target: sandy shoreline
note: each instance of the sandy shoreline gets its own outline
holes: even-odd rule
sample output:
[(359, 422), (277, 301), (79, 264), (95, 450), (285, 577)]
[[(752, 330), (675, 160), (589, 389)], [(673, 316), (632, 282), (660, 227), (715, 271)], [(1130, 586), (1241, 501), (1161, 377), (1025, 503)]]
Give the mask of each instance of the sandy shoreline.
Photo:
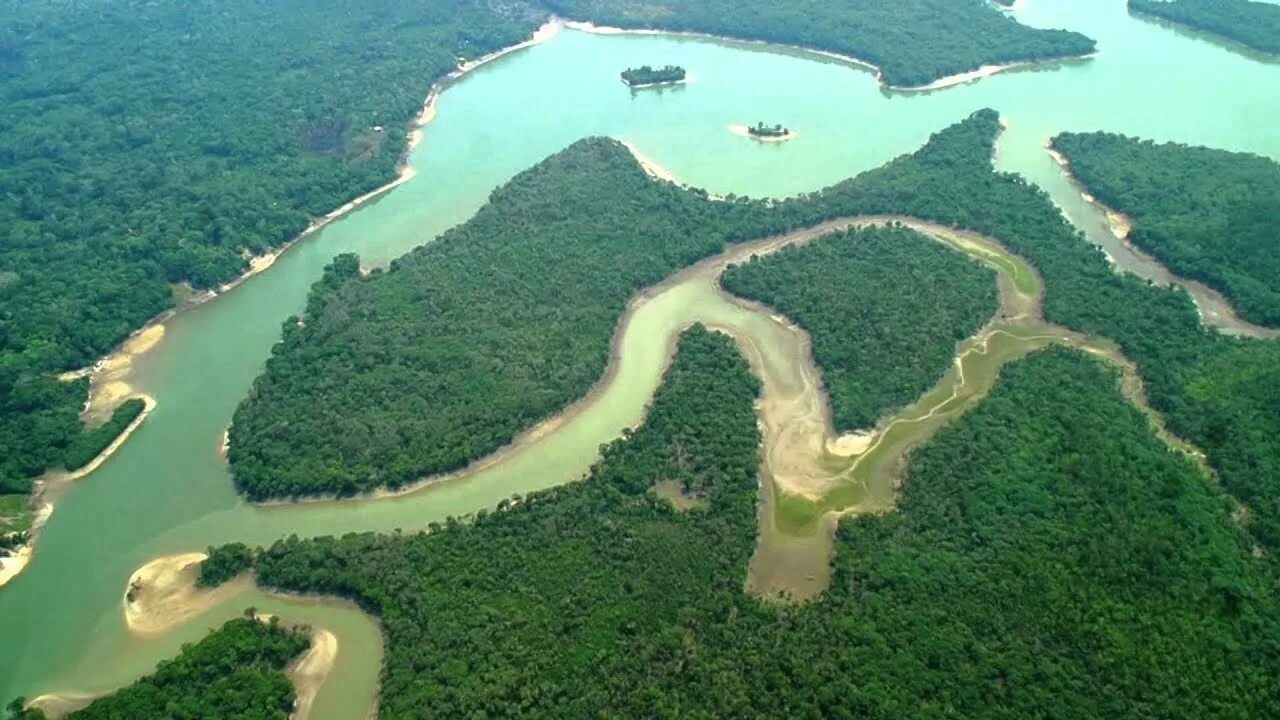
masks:
[(20, 574), (31, 562), (39, 535), (54, 510), (54, 504), (45, 497), (52, 487), (76, 481), (94, 472), (121, 448), (156, 407), (155, 400), (146, 394), (131, 396), (144, 400), (144, 408), (116, 438), (88, 464), (78, 470), (69, 472), (48, 472), (36, 481), (28, 502), (36, 509), (32, 524), (28, 532), (28, 541), (14, 549), (14, 554), (0, 559), (0, 588)]
[(248, 573), (212, 589), (200, 589), (196, 585), (200, 565), (208, 556), (202, 552), (192, 552), (156, 558), (141, 567), (131, 576), (122, 599), (125, 624), (131, 633), (144, 637), (162, 634), (213, 608), (234, 596), (253, 587), (252, 576)]
[(320, 689), (332, 671), (339, 649), (339, 641), (336, 635), (328, 630), (314, 627), (310, 631), (311, 647), (286, 669), (286, 675), (294, 685), (297, 695), (291, 720), (308, 720)]
[(873, 72), (879, 85), (887, 90), (899, 92), (923, 92), (937, 90), (971, 82), (1009, 70), (1025, 67), (1088, 59), (1097, 56), (1097, 52), (1081, 55), (1071, 55), (1044, 59), (985, 65), (973, 70), (940, 78), (921, 86), (895, 86), (884, 82), (882, 69), (868, 61), (849, 55), (802, 46), (739, 38), (698, 32), (649, 29), (628, 29), (610, 26), (601, 26), (589, 22), (561, 20), (563, 27), (583, 32), (602, 35), (665, 35), (706, 39), (720, 42), (739, 43), (784, 49), (824, 57)]
[(763, 136), (752, 134), (749, 128), (746, 124), (729, 124), (728, 129), (732, 134), (759, 142), (764, 143), (775, 143), (788, 141), (796, 137), (797, 133), (793, 131), (788, 131), (787, 134), (779, 136)]

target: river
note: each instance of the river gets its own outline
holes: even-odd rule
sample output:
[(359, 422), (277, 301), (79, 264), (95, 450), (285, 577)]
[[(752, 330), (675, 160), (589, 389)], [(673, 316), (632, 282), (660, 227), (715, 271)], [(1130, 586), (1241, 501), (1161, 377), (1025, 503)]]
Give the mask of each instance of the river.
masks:
[[(598, 446), (637, 421), (657, 384), (667, 348), (656, 342), (693, 315), (715, 316), (720, 298), (700, 291), (648, 305), (633, 319), (611, 389), (539, 443), (470, 480), (390, 500), (259, 508), (237, 498), (218, 453), (223, 430), (279, 335), (280, 322), (303, 307), (307, 289), (333, 254), (356, 250), (367, 264), (385, 263), (470, 216), (506, 178), (583, 136), (604, 134), (627, 140), (684, 181), (714, 192), (778, 197), (817, 189), (916, 149), (928, 135), (982, 107), (997, 108), (1008, 123), (997, 158), (999, 168), (1024, 174), (1046, 190), (1090, 239), (1105, 246), (1120, 266), (1154, 274), (1112, 237), (1102, 211), (1084, 201), (1043, 148), (1055, 132), (1102, 129), (1280, 157), (1280, 137), (1272, 131), (1280, 110), (1280, 67), (1128, 15), (1120, 0), (1029, 0), (1016, 13), (1028, 25), (1073, 28), (1098, 39), (1101, 53), (1090, 61), (1001, 74), (970, 85), (928, 93), (886, 93), (868, 71), (798, 53), (739, 44), (657, 36), (597, 36), (567, 30), (547, 43), (512, 54), (471, 73), (441, 96), (438, 115), (410, 159), (420, 174), (384, 197), (298, 244), (269, 270), (215, 301), (183, 313), (167, 323), (164, 340), (135, 362), (128, 381), (158, 401), (153, 413), (119, 452), (92, 475), (54, 493), (55, 511), (40, 537), (32, 565), (0, 592), (0, 698), (57, 691), (100, 692), (134, 679), (246, 605), (326, 627), (341, 638), (337, 675), (361, 688), (377, 673), (378, 627), (355, 610), (270, 598), (251, 591), (163, 637), (137, 638), (124, 628), (120, 601), (132, 571), (153, 557), (235, 540), (264, 544), (283, 536), (419, 528), (432, 521), (494, 505), (499, 499), (576, 479), (591, 465)], [(685, 86), (631, 93), (615, 79), (620, 68), (644, 64), (683, 64), (696, 80)], [(360, 718), (370, 699), (327, 685), (317, 700), (315, 718)], [(791, 143), (757, 144), (730, 134), (729, 123), (782, 122), (798, 131)]]

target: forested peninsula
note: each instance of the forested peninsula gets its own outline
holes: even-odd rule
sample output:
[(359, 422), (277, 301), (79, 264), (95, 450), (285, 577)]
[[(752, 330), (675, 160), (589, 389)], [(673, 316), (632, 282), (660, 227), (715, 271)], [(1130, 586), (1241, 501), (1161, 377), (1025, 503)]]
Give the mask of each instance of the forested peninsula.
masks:
[(459, 62), (524, 40), (545, 14), (517, 3), (372, 1), (358, 13), (329, 0), (282, 12), (278, 6), (247, 0), (144, 3), (122, 0), (94, 4), (92, 13), (61, 3), (7, 3), (0, 12), (0, 348), (0, 496), (21, 497), (45, 469), (82, 464), (87, 450), (111, 442), (102, 428), (83, 435), (79, 414), (87, 392), (87, 379), (60, 382), (55, 375), (91, 364), (141, 325), (193, 291), (215, 288), (246, 271), (249, 257), (279, 248), (317, 217), (392, 179), (406, 140), (406, 124), (420, 109), (432, 82), (455, 69)]
[[(1139, 707), (1157, 717), (1257, 717), (1277, 700), (1273, 664), (1280, 614), (1245, 533), (1232, 521), (1220, 491), (1186, 457), (1168, 451), (1141, 414), (1119, 393), (1115, 372), (1075, 350), (1051, 349), (1009, 366), (990, 396), (914, 455), (898, 512), (846, 521), (839, 530), (831, 589), (807, 605), (774, 605), (750, 597), (742, 587), (757, 532), (757, 431), (752, 403), (759, 387), (729, 339), (696, 328), (685, 334), (643, 426), (607, 447), (588, 480), (540, 493), (417, 536), (358, 534), (314, 540), (285, 539), (257, 555), (258, 579), (273, 589), (347, 596), (381, 619), (388, 639), (379, 716), (578, 717), (604, 706), (627, 717), (827, 716), (844, 707), (849, 717), (1030, 717), (1050, 710), (1064, 716), (1120, 717)], [(683, 512), (652, 491), (657, 480), (672, 480), (703, 503)]]
[(1140, 15), (1147, 15), (1213, 34), (1265, 53), (1280, 55), (1280, 5), (1252, 0), (1128, 0), (1128, 9)]
[(838, 433), (873, 427), (884, 413), (912, 402), (934, 384), (953, 361), (957, 343), (972, 335), (995, 314), (998, 305), (995, 273), (947, 247), (905, 228), (870, 228), (829, 235), (803, 247), (793, 246), (725, 271), (721, 279), (724, 288), (738, 296), (766, 304), (811, 332), (814, 358), (830, 400), (834, 430)]
[(1053, 145), (1070, 163), (1070, 172), (1105, 206), (1128, 215), (1134, 223), (1128, 239), (1183, 277), (1198, 280), (1224, 293), (1243, 317), (1256, 324), (1280, 326), (1280, 234), (1275, 223), (1280, 202), (1280, 164), (1266, 157), (1173, 143), (1154, 143), (1111, 133), (1065, 133), (1053, 138)]
[(1087, 55), (1095, 50), (1095, 41), (1073, 31), (1036, 29), (1026, 26), (979, 0), (864, 0), (856, 3), (807, 0), (655, 0), (545, 0), (545, 4), (558, 15), (601, 25), (635, 29), (657, 29), (708, 34), (791, 45), (852, 57), (880, 68), (882, 82), (892, 87), (916, 87), (989, 65), (1037, 61)]
[[(307, 650), (311, 643), (302, 631), (282, 627), (274, 617), (268, 621), (248, 617), (231, 620), (194, 645), (185, 645), (177, 658), (159, 663), (154, 673), (125, 688), (95, 700), (86, 707), (66, 716), (67, 720), (171, 719), (176, 720), (236, 719), (249, 720), (287, 720), (293, 713), (296, 691), (284, 672), (286, 665)], [(10, 720), (45, 720), (45, 713), (37, 708), (23, 711), (21, 698), (9, 705)]]

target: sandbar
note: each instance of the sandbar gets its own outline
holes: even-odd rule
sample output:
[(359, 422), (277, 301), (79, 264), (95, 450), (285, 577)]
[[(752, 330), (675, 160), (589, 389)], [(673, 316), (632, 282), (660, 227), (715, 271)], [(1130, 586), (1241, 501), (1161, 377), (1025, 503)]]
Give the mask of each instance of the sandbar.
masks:
[(309, 718), (319, 691), (330, 674), (338, 654), (339, 640), (331, 631), (321, 628), (312, 628), (310, 638), (312, 647), (286, 669), (286, 674), (294, 685), (297, 693), (292, 720), (305, 720)]
[(130, 632), (139, 636), (152, 636), (162, 634), (206, 612), (236, 595), (253, 587), (252, 575), (248, 573), (212, 589), (201, 589), (196, 586), (200, 564), (208, 557), (203, 551), (158, 557), (144, 565), (131, 576), (122, 601), (125, 623)]

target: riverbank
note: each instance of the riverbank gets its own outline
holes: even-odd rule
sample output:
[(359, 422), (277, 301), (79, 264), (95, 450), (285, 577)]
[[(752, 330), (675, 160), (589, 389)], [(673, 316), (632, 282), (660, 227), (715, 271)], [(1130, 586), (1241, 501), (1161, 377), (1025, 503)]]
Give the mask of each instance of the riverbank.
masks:
[(32, 523), (27, 532), (27, 541), (14, 549), (12, 555), (0, 559), (0, 588), (17, 577), (31, 563), (40, 533), (54, 511), (54, 503), (46, 498), (52, 489), (78, 480), (94, 472), (123, 446), (155, 408), (156, 402), (150, 395), (138, 394), (121, 399), (139, 398), (144, 401), (144, 408), (109, 445), (100, 452), (91, 462), (79, 469), (67, 472), (49, 472), (35, 481), (28, 503), (34, 508)]
[(311, 648), (286, 669), (286, 675), (294, 685), (297, 695), (291, 720), (308, 720), (320, 689), (332, 670), (338, 655), (339, 643), (337, 636), (323, 628), (312, 628), (310, 634)]
[(868, 61), (849, 55), (801, 46), (688, 31), (673, 31), (653, 29), (629, 29), (612, 26), (602, 26), (590, 22), (561, 20), (563, 27), (582, 32), (603, 35), (666, 35), (701, 39), (724, 43), (753, 45), (813, 55), (833, 60), (872, 72), (878, 84), (886, 90), (906, 93), (923, 92), (943, 89), (971, 82), (1003, 72), (1019, 68), (1075, 61), (1087, 60), (1097, 56), (1097, 52), (1081, 55), (1073, 55), (1037, 60), (1022, 61), (1004, 64), (994, 64), (984, 65), (976, 69), (940, 78), (921, 86), (897, 86), (888, 84), (884, 81), (882, 68)]
[(477, 59), (460, 63), (458, 67), (432, 85), (422, 109), (409, 124), (406, 144), (397, 163), (396, 174), (392, 180), (349, 201), (318, 218), (313, 219), (301, 233), (270, 252), (250, 257), (248, 269), (238, 277), (213, 289), (192, 295), (177, 306), (157, 315), (135, 331), (114, 350), (90, 367), (61, 374), (58, 378), (66, 382), (88, 376), (91, 383), (90, 397), (86, 404), (85, 414), (95, 417), (107, 417), (134, 392), (127, 380), (133, 361), (163, 341), (166, 323), (185, 310), (212, 301), (271, 268), (275, 262), (298, 243), (414, 178), (418, 172), (410, 161), (410, 156), (424, 138), (424, 129), (435, 118), (439, 97), (449, 86), (463, 78), (469, 72), (511, 53), (546, 41), (555, 36), (561, 27), (558, 22), (549, 21), (537, 29), (529, 40), (488, 54)]
[[(1129, 238), (1134, 226), (1133, 219), (1101, 203), (1073, 174), (1069, 160), (1054, 147), (1050, 138), (1044, 145), (1046, 153), (1056, 162), (1065, 181), (1080, 194), (1081, 199), (1104, 217), (1110, 232), (1124, 253), (1131, 255), (1136, 265), (1151, 269), (1151, 273), (1141, 275), (1146, 279), (1161, 285), (1180, 287), (1190, 295), (1199, 314), (1202, 324), (1219, 330), (1227, 334), (1266, 340), (1280, 338), (1280, 330), (1253, 324), (1240, 317), (1231, 302), (1224, 294), (1200, 281), (1188, 279), (1176, 274), (1155, 257), (1133, 243)], [(1108, 253), (1108, 257), (1115, 266), (1117, 260)]]

